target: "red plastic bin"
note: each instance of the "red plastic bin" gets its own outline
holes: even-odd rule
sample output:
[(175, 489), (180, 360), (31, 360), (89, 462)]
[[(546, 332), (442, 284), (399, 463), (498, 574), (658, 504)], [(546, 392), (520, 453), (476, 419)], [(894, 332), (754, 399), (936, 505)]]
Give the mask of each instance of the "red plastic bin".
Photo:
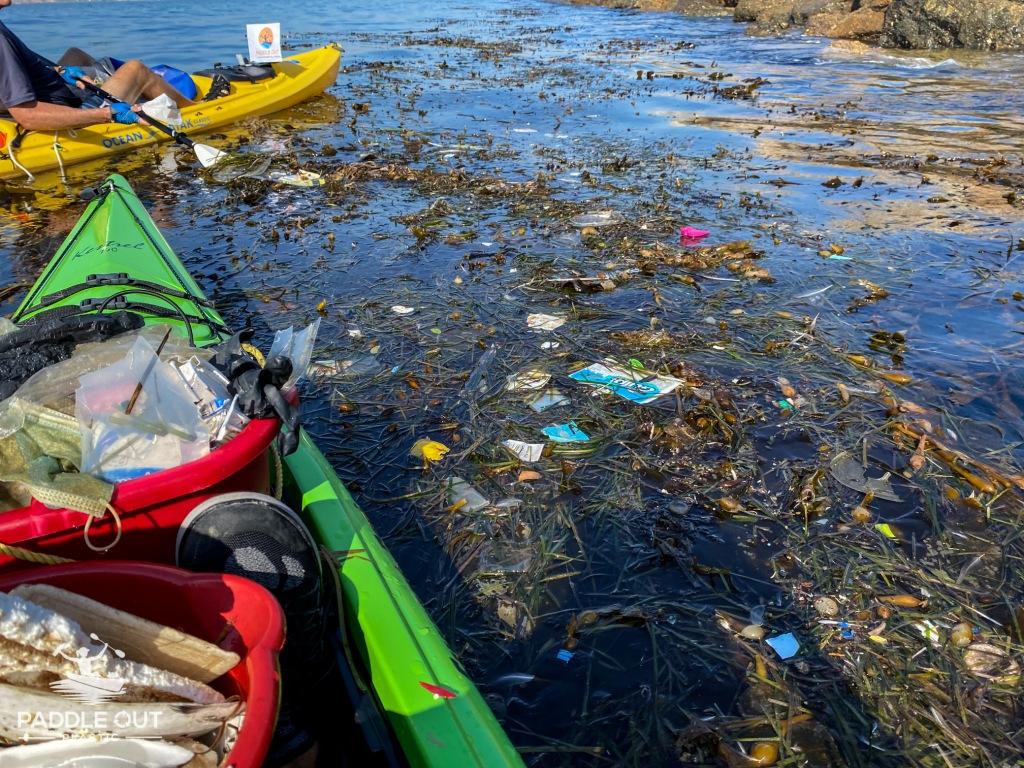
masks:
[[(280, 427), (278, 419), (257, 419), (247, 424), (240, 433), (202, 458), (184, 465), (118, 484), (115, 488), (111, 503), (120, 520), (122, 535), (120, 541), (106, 553), (101, 554), (87, 547), (85, 536), (88, 514), (66, 509), (52, 509), (34, 499), (28, 506), (0, 514), (0, 542), (71, 559), (94, 559), (105, 554), (119, 558), (174, 563), (177, 528), (194, 507), (211, 496), (238, 491), (268, 492), (270, 479), (268, 450)], [(109, 512), (101, 519), (94, 520), (89, 529), (89, 539), (95, 546), (104, 547), (117, 537), (117, 524)], [(0, 554), (0, 570), (27, 567), (29, 563)]]
[(276, 722), (280, 688), (278, 656), (284, 642), (284, 618), (280, 607), (269, 591), (248, 579), (228, 574), (193, 573), (174, 567), (127, 561), (109, 561), (66, 564), (0, 574), (0, 590), (7, 591), (21, 584), (47, 584), (80, 594), (147, 619), (164, 624), (213, 642), (241, 656), (239, 664), (211, 684), (226, 696), (240, 696), (246, 703), (245, 716), (235, 744), (222, 764), (231, 768), (255, 768), (263, 763), (268, 751)]

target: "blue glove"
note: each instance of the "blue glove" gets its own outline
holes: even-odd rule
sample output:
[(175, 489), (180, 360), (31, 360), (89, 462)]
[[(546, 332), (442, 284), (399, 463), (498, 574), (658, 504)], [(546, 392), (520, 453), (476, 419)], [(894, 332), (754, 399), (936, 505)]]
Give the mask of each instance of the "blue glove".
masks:
[(110, 105), (111, 115), (113, 121), (119, 123), (128, 125), (138, 123), (139, 121), (139, 116), (137, 112), (133, 111), (130, 105), (122, 102), (116, 102)]
[(74, 88), (80, 87), (77, 78), (83, 78), (87, 76), (83, 68), (78, 66), (64, 66), (61, 70), (60, 75), (67, 84)]

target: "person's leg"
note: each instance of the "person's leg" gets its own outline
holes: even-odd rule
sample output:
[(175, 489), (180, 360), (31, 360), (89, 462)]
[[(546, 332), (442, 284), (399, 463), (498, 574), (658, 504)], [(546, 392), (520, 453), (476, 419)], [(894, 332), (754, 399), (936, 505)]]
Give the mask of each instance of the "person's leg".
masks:
[(68, 49), (60, 58), (57, 63), (61, 66), (81, 66), (81, 67), (93, 65), (96, 60), (86, 52), (76, 47), (73, 47)]
[(152, 99), (162, 94), (166, 94), (180, 106), (188, 105), (193, 103), (160, 77), (148, 69), (140, 60), (128, 60), (104, 83), (104, 90), (122, 101), (133, 103), (141, 98)]

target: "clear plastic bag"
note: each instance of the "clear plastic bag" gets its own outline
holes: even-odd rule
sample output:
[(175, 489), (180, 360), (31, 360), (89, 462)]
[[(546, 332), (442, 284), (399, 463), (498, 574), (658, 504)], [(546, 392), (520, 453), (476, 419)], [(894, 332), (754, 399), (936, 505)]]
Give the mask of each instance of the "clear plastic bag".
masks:
[(238, 407), (238, 395), (231, 399), (226, 408), (219, 411), (207, 422), (209, 427), (213, 445), (217, 446), (232, 439), (251, 421)]
[(295, 331), (292, 327), (276, 332), (267, 359), (280, 355), (288, 357), (292, 361), (293, 370), (292, 374), (282, 389), (286, 389), (292, 387), (306, 375), (308, 369), (320, 324), (320, 318), (317, 318), (311, 325), (299, 331)]
[[(123, 360), (141, 339), (148, 344), (150, 359), (156, 360), (152, 350), (166, 338), (160, 359), (182, 361), (196, 355), (199, 360), (211, 354), (193, 349), (185, 341), (167, 333), (168, 325), (150, 327), (99, 342), (80, 344), (70, 358), (41, 370), (21, 385), (14, 395), (0, 403), (0, 487), (0, 509), (25, 505), (30, 495), (51, 507), (65, 507), (94, 515), (103, 515), (114, 488), (98, 476), (77, 472), (82, 466), (85, 428), (76, 416), (76, 393), (83, 380), (98, 372), (93, 382), (99, 392), (113, 386), (104, 373)], [(207, 448), (195, 452), (193, 444), (182, 445), (180, 438), (176, 437), (168, 447), (173, 458), (161, 462), (176, 465), (200, 456)], [(144, 467), (143, 460), (160, 453), (160, 446), (147, 446), (137, 439), (137, 425), (133, 425), (131, 449), (138, 467)], [(118, 435), (101, 426), (88, 439), (89, 445), (106, 440), (116, 443)], [(139, 475), (142, 471), (130, 471), (123, 476), (111, 471), (110, 477), (117, 479)], [(137, 403), (132, 415), (142, 414)], [(116, 409), (108, 407), (105, 412), (114, 413)]]
[(199, 410), (201, 418), (208, 420), (221, 411), (227, 408), (232, 398), (227, 378), (217, 369), (194, 356), (176, 367)]
[(231, 395), (228, 379), (213, 366), (194, 357), (176, 367), (187, 387), (193, 396), (202, 419), (215, 446), (230, 439), (236, 434), (250, 421), (237, 407), (237, 396)]
[(159, 121), (170, 125), (174, 127), (181, 127), (184, 123), (181, 112), (178, 106), (170, 97), (165, 94), (161, 94), (153, 99), (144, 103), (140, 108), (143, 112)]
[(75, 413), (81, 425), (82, 472), (113, 482), (131, 479), (161, 470), (176, 467), (207, 455), (210, 448), (210, 432), (200, 413), (195, 398), (175, 366), (157, 359), (154, 349), (144, 337), (138, 337), (127, 355), (112, 365), (81, 376), (76, 395)]

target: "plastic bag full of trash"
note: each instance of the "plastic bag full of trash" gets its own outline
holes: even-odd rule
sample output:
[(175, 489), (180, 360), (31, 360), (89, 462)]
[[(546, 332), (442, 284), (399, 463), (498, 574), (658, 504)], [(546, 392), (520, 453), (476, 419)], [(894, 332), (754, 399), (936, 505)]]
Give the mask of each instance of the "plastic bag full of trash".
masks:
[(111, 482), (123, 481), (184, 464), (207, 455), (210, 449), (210, 435), (191, 392), (174, 366), (160, 360), (145, 338), (139, 337), (126, 356), (112, 365), (82, 376), (76, 394), (75, 414), (82, 430), (82, 452), (81, 471)]
[(70, 357), (41, 369), (20, 385), (12, 397), (0, 403), (0, 438), (9, 435), (21, 427), (17, 411), (12, 412), (8, 405), (15, 400), (48, 408), (70, 416), (75, 414), (75, 394), (82, 376), (114, 364), (126, 356), (140, 337), (147, 339), (151, 346), (158, 347), (166, 336), (160, 356), (161, 360), (184, 361), (193, 357), (202, 360), (210, 358), (211, 352), (192, 348), (187, 341), (173, 334), (167, 336), (169, 326), (161, 324), (145, 327), (136, 332), (124, 333), (101, 341), (80, 343)]

